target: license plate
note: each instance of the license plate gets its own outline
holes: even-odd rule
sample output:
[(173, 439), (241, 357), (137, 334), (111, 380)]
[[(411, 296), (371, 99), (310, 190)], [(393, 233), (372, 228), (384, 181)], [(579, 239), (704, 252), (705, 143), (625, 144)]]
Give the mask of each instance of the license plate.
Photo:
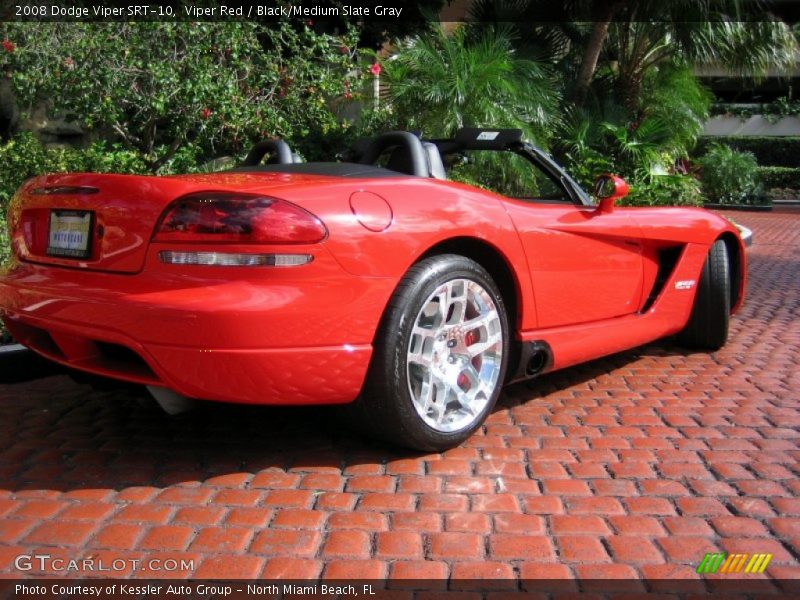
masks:
[(77, 258), (88, 258), (91, 252), (90, 243), (91, 238), (93, 213), (88, 211), (62, 210), (52, 210), (50, 214), (49, 241), (47, 251), (47, 255)]

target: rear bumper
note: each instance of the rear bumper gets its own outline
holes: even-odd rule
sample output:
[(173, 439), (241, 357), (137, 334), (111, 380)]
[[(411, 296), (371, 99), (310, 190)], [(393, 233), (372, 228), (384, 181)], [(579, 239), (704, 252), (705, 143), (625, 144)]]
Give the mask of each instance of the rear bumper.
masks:
[[(261, 280), (245, 279), (255, 275), (237, 270), (233, 280), (222, 267), (182, 269), (181, 274), (162, 271), (128, 276), (22, 264), (0, 279), (0, 310), (10, 332), (21, 343), (52, 360), (80, 370), (137, 383), (166, 387), (189, 397), (230, 402), (262, 404), (330, 404), (351, 402), (361, 390), (372, 351), (371, 340), (382, 310), (382, 296), (391, 292), (388, 281), (353, 277), (323, 258), (311, 268), (260, 271)], [(188, 280), (186, 272), (197, 275)]]

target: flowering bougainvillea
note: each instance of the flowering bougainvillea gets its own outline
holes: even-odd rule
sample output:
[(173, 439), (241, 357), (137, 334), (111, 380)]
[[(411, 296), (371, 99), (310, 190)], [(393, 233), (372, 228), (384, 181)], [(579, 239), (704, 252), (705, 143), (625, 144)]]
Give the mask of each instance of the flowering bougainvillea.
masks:
[(339, 127), (333, 104), (353, 93), (345, 82), (352, 84), (358, 36), (352, 29), (341, 35), (318, 34), (312, 27), (285, 22), (271, 25), (245, 22), (148, 23), (114, 23), (0, 23), (0, 63), (10, 75), (21, 106), (30, 106), (41, 100), (49, 100), (56, 111), (81, 120), (85, 128), (112, 132), (124, 146), (140, 152), (153, 172), (163, 168), (180, 150), (190, 144), (203, 157), (240, 152), (267, 132), (273, 136), (301, 138), (310, 131)]

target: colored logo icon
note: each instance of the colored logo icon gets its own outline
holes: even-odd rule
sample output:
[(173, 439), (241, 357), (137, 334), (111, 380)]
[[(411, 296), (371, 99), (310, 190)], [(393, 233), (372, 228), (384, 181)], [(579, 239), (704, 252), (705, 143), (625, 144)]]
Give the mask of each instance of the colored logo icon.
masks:
[(723, 574), (746, 573), (763, 573), (772, 558), (773, 554), (737, 554), (715, 553), (707, 553), (696, 569), (697, 574), (710, 574), (719, 573)]

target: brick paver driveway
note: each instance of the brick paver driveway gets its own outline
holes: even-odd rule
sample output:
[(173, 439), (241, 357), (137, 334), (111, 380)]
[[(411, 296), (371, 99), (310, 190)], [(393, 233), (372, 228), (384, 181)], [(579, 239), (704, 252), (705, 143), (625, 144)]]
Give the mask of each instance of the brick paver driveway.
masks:
[[(513, 580), (541, 577), (690, 577), (706, 551), (773, 553), (766, 575), (778, 578), (800, 577), (800, 498), (798, 430), (800, 423), (800, 213), (733, 215), (754, 230), (748, 303), (733, 321), (731, 343), (715, 355), (687, 353), (669, 344), (654, 344), (509, 388), (485, 428), (462, 447), (441, 454), (421, 455), (387, 448), (340, 430), (328, 409), (279, 409), (211, 405), (179, 418), (168, 418), (121, 392), (94, 393), (62, 376), (0, 387), (0, 574), (14, 575), (13, 557), (40, 552), (59, 557), (194, 559), (194, 568), (178, 573), (200, 577), (499, 577)], [(117, 574), (148, 577), (159, 574), (130, 568)]]

